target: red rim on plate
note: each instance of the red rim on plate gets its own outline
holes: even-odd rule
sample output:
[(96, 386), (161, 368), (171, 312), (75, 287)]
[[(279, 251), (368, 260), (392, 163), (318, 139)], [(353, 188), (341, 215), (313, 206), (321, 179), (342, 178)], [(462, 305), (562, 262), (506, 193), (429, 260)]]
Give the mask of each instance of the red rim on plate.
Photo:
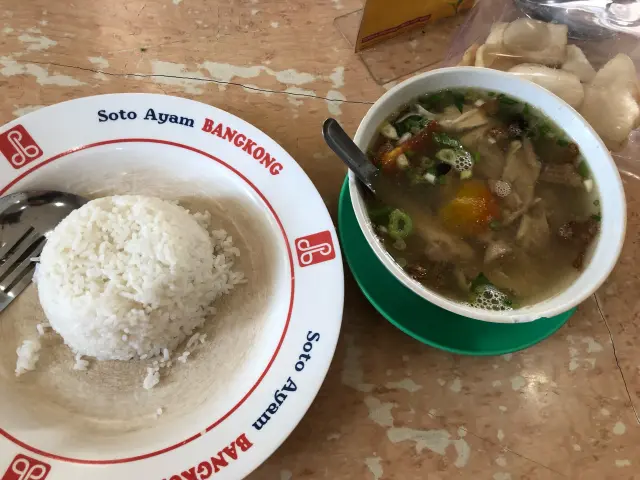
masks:
[[(324, 202), (302, 170), (284, 150), (256, 128), (223, 111), (193, 101), (156, 95), (126, 94), (93, 97), (66, 102), (34, 112), (0, 129), (0, 195), (26, 189), (45, 188), (73, 191), (64, 179), (102, 174), (139, 165), (166, 171), (169, 178), (189, 172), (234, 195), (247, 195), (257, 200), (254, 207), (274, 224), (288, 283), (271, 302), (265, 316), (274, 328), (268, 328), (259, 341), (272, 348), (251, 382), (253, 365), (237, 375), (243, 390), (230, 385), (231, 405), (211, 419), (207, 404), (198, 410), (193, 425), (161, 422), (148, 434), (134, 432), (143, 440), (125, 451), (114, 441), (103, 451), (66, 444), (54, 425), (43, 425), (39, 432), (14, 420), (7, 425), (0, 413), (0, 473), (44, 469), (47, 480), (132, 478), (182, 478), (180, 472), (216, 470), (217, 478), (240, 478), (255, 468), (281, 444), (305, 413), (320, 386), (332, 358), (340, 328), (343, 299), (343, 274), (338, 241)], [(20, 407), (1, 395), (16, 379), (0, 377), (0, 405), (6, 413), (20, 419)], [(151, 110), (177, 113), (174, 117), (189, 120), (168, 125), (146, 120)], [(103, 120), (111, 105), (127, 105), (128, 119)], [(292, 203), (288, 191), (296, 191), (296, 203)], [(290, 392), (283, 396), (283, 384)], [(20, 381), (29, 381), (26, 374)]]

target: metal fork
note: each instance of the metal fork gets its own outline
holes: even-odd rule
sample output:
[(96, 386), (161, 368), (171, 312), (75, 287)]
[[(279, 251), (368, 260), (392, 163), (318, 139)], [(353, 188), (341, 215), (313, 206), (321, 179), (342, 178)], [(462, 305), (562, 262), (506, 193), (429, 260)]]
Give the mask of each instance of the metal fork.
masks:
[(72, 194), (53, 191), (33, 191), (13, 194), (0, 198), (0, 312), (4, 310), (30, 283), (33, 277), (36, 265), (34, 258), (39, 256), (46, 243), (46, 235), (72, 211), (86, 203), (86, 199)]
[(15, 242), (10, 241), (3, 244), (0, 248), (0, 312), (28, 286), (32, 279), (35, 269), (34, 257), (38, 257), (45, 245), (45, 236), (36, 231), (34, 227), (28, 226)]

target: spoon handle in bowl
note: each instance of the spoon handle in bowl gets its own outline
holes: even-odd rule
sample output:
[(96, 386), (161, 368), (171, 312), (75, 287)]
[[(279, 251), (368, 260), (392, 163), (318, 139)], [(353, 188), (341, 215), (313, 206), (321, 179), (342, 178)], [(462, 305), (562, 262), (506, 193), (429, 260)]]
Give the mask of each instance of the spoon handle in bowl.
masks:
[(323, 123), (323, 136), (327, 144), (334, 152), (347, 166), (364, 185), (374, 193), (373, 181), (378, 173), (378, 169), (371, 162), (365, 153), (360, 150), (335, 119), (329, 118)]

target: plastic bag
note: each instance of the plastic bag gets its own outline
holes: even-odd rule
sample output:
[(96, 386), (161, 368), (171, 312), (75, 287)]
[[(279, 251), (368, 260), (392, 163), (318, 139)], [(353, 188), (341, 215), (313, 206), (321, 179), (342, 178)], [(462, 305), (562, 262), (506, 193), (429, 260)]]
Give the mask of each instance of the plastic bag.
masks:
[[(458, 32), (447, 56), (446, 65), (466, 65), (491, 68), (507, 71), (539, 84), (562, 98), (579, 112), (593, 127), (611, 151), (621, 170), (640, 177), (640, 136), (640, 86), (637, 75), (637, 67), (640, 63), (640, 27), (633, 27), (633, 22), (627, 21), (623, 27), (613, 15), (629, 17), (637, 14), (640, 26), (640, 4), (609, 4), (597, 2), (569, 2), (578, 8), (568, 15), (566, 10), (544, 8), (544, 4), (523, 0), (483, 0), (478, 2)], [(548, 21), (532, 19), (524, 11), (531, 15)], [(611, 5), (621, 9), (611, 12)]]

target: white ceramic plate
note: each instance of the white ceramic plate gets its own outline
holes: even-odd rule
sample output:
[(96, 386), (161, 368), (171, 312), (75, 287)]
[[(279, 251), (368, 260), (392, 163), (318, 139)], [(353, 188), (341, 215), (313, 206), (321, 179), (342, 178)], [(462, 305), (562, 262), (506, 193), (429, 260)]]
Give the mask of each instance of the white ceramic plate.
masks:
[(304, 415), (326, 375), (339, 334), (343, 304), (343, 270), (337, 237), (325, 204), (302, 169), (278, 144), (253, 126), (219, 109), (189, 100), (159, 95), (121, 94), (78, 99), (39, 110), (0, 128), (0, 194), (32, 189), (57, 189), (94, 197), (118, 193), (148, 194), (178, 200), (190, 209), (211, 211), (214, 222), (228, 230), (242, 253), (240, 266), (250, 281), (235, 290), (218, 305), (219, 312), (204, 329), (210, 340), (184, 365), (179, 365), (150, 392), (141, 388), (147, 362), (93, 362), (87, 372), (73, 371), (73, 356), (54, 333), (46, 334), (37, 370), (15, 378), (16, 349), (23, 339), (35, 337), (35, 324), (43, 320), (33, 285), (0, 315), (0, 477), (4, 480), (141, 480), (240, 479), (257, 467), (281, 444)]

